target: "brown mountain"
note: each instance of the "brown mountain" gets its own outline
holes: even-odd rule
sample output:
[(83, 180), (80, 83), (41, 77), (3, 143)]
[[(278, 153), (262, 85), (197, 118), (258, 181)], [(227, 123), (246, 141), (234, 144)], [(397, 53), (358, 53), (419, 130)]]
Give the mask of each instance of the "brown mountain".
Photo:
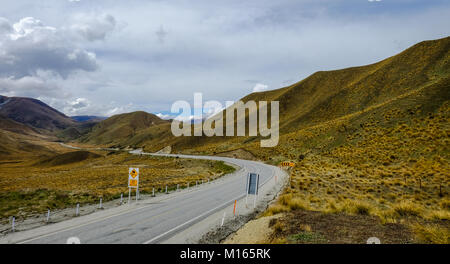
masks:
[(82, 142), (94, 144), (102, 144), (126, 146), (132, 145), (134, 146), (139, 145), (143, 142), (147, 142), (155, 138), (159, 138), (163, 135), (160, 132), (167, 133), (170, 128), (170, 123), (157, 117), (158, 116), (141, 111), (129, 113), (116, 115), (102, 121), (93, 127), (92, 131), (86, 136), (82, 138)]
[(69, 117), (44, 103), (36, 99), (20, 97), (12, 97), (0, 96), (0, 116), (1, 116), (32, 127), (41, 130), (51, 131), (51, 132), (67, 128), (76, 125), (76, 122)]

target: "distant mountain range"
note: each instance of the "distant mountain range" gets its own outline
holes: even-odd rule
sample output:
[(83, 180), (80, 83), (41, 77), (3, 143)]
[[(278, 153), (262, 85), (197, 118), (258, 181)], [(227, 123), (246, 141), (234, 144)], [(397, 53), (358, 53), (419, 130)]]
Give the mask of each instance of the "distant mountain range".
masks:
[(84, 116), (71, 116), (71, 120), (72, 119), (78, 122), (93, 121), (101, 121), (107, 119), (107, 117), (97, 116), (92, 116), (86, 115)]

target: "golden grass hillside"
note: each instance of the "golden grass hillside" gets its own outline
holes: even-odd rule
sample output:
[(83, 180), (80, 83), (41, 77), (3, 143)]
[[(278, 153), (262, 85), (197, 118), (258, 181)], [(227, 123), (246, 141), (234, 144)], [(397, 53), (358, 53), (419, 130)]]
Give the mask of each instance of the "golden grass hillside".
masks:
[[(404, 223), (414, 235), (416, 242), (431, 243), (449, 243), (450, 231), (449, 183), (450, 179), (449, 153), (450, 121), (450, 38), (438, 40), (420, 43), (400, 54), (373, 65), (336, 71), (318, 73), (293, 86), (278, 90), (249, 95), (246, 99), (267, 100), (280, 100), (281, 134), (279, 145), (274, 148), (259, 148), (259, 138), (231, 138), (221, 142), (217, 139), (205, 139), (206, 145), (201, 142), (187, 152), (212, 153), (241, 150), (249, 153), (261, 160), (277, 165), (282, 161), (293, 161), (298, 164), (292, 172), (292, 188), (288, 188), (278, 202), (268, 210), (266, 214), (286, 213), (280, 223), (294, 223), (292, 217), (298, 217), (298, 213), (287, 213), (306, 210), (317, 211), (332, 215), (343, 214), (376, 217), (381, 224)], [(288, 242), (293, 233), (280, 232), (271, 242)], [(296, 230), (291, 226), (283, 226), (287, 230)]]

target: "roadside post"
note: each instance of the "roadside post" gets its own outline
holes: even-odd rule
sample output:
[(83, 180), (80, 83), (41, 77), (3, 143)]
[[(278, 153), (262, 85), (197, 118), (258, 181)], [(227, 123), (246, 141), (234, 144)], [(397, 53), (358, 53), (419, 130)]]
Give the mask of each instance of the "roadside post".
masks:
[(46, 222), (49, 223), (50, 217), (50, 209), (48, 209), (47, 214)]
[(168, 192), (168, 186), (166, 184), (165, 191), (166, 195)]
[(155, 197), (155, 188), (153, 186), (152, 193), (152, 197)]
[(221, 224), (221, 228), (223, 226), (226, 214), (226, 212), (224, 212)]
[(256, 205), (256, 200), (258, 195), (259, 185), (259, 174), (253, 173), (249, 173), (247, 177), (247, 184), (246, 191), (247, 195), (246, 198), (246, 205), (247, 207), (248, 195), (250, 194), (254, 195), (254, 201), (253, 203), (255, 209)]
[(236, 199), (234, 203), (233, 214), (235, 218), (236, 216), (236, 206), (237, 200)]
[(99, 209), (102, 209), (102, 198), (100, 198), (99, 207)]
[(248, 199), (248, 194), (249, 194), (248, 190), (249, 186), (249, 182), (250, 178), (248, 174), (247, 176), (246, 187), (246, 207), (247, 209)]
[(295, 167), (295, 163), (293, 162), (281, 162), (281, 166), (284, 167), (289, 167), (289, 188), (291, 193), (292, 189), (292, 179), (291, 181), (292, 175), (291, 177), (292, 173), (292, 169)]
[(121, 193), (120, 203), (122, 206), (123, 202), (123, 193)]
[(138, 190), (139, 184), (139, 168), (129, 168), (129, 174), (128, 181), (129, 193), (128, 204), (130, 204), (131, 198), (131, 189), (136, 189), (136, 202), (137, 202), (139, 194), (139, 188)]
[(13, 215), (12, 220), (12, 232), (15, 232), (15, 218)]
[(76, 216), (80, 215), (79, 214), (79, 203), (77, 203), (76, 210)]

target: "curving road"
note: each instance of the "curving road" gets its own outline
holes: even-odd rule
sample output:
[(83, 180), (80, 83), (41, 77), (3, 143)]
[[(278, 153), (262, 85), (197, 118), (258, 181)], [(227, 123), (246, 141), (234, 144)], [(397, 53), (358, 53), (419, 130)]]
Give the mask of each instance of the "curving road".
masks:
[(131, 154), (166, 156), (177, 156), (182, 158), (217, 160), (238, 165), (241, 169), (232, 174), (207, 184), (157, 198), (146, 199), (130, 205), (123, 205), (119, 207), (53, 224), (26, 231), (14, 233), (0, 239), (0, 243), (65, 243), (69, 237), (77, 237), (83, 243), (161, 243), (173, 236), (199, 222), (218, 211), (233, 204), (235, 200), (242, 199), (245, 195), (246, 177), (249, 172), (260, 173), (260, 185), (264, 185), (276, 176), (280, 177), (285, 176), (284, 172), (276, 167), (258, 162), (223, 157), (161, 154), (152, 154), (139, 151), (130, 151)]

